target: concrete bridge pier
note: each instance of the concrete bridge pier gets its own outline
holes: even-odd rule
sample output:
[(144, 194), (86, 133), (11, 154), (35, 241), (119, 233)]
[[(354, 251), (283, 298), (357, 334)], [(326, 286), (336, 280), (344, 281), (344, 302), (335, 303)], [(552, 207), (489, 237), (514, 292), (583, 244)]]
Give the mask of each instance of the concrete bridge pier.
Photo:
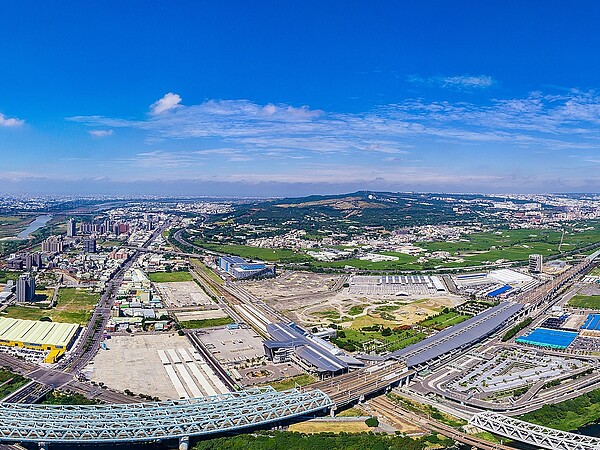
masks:
[(330, 408), (330, 417), (335, 417), (335, 413), (337, 409), (337, 408), (335, 405)]
[(184, 436), (179, 438), (179, 450), (188, 450), (189, 446), (189, 436)]
[(358, 400), (359, 405), (360, 404), (364, 403), (365, 399), (365, 398), (364, 394), (361, 394)]
[(39, 450), (48, 450), (48, 444), (44, 442), (39, 442), (38, 444)]

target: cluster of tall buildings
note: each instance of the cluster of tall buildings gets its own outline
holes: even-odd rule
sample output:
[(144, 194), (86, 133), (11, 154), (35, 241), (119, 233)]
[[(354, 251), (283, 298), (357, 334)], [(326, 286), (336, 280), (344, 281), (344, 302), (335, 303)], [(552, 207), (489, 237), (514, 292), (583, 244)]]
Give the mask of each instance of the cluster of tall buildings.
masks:
[(53, 253), (62, 253), (64, 248), (63, 236), (55, 235), (49, 237), (42, 242), (42, 252)]
[[(116, 222), (115, 224), (110, 220), (106, 220), (100, 223), (88, 222), (81, 222), (79, 225), (79, 233), (84, 235), (112, 233), (116, 235), (125, 234), (129, 233), (130, 229), (129, 224)], [(67, 228), (67, 236), (71, 236), (69, 234), (70, 230), (74, 232), (73, 237), (77, 232), (77, 227), (74, 220), (71, 219)], [(74, 225), (70, 225), (72, 221)]]
[(17, 254), (8, 259), (7, 264), (9, 269), (14, 270), (22, 270), (31, 271), (33, 267), (42, 268), (43, 262), (41, 253), (38, 252), (34, 253)]

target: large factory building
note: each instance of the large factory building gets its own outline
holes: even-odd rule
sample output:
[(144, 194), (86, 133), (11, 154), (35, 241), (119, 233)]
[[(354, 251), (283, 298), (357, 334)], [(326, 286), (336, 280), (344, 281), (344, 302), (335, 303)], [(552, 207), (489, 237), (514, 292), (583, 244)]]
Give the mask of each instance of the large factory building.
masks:
[(8, 318), (0, 318), (0, 345), (7, 347), (16, 347), (37, 350), (41, 352), (48, 352), (44, 362), (49, 363), (55, 363), (59, 357), (63, 355), (69, 348), (75, 340), (79, 328), (78, 324), (48, 322), (16, 319)]

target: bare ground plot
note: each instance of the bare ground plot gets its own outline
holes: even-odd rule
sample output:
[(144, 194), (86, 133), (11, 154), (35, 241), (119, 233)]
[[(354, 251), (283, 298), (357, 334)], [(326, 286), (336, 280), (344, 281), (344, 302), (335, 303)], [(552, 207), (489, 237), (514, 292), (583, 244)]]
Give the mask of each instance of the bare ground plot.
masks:
[(175, 314), (178, 320), (181, 322), (196, 320), (200, 320), (213, 319), (224, 318), (228, 316), (223, 310), (219, 308), (214, 309), (193, 311), (182, 311)]
[(213, 329), (198, 333), (198, 336), (207, 348), (221, 364), (228, 365), (238, 366), (246, 364), (246, 360), (261, 359), (264, 357), (264, 353), (262, 339), (251, 329), (242, 328), (236, 329), (219, 328), (221, 329)]
[(304, 296), (309, 292), (313, 294), (317, 294), (330, 292), (339, 281), (340, 275), (326, 275), (303, 272), (295, 272), (289, 271), (275, 278), (262, 280), (244, 282), (239, 284), (259, 299), (266, 300), (290, 298), (297, 296)]
[[(282, 380), (289, 379), (304, 374), (302, 370), (294, 364), (290, 363), (282, 363), (278, 364), (268, 363), (264, 366), (261, 364), (254, 366), (250, 366), (246, 368), (237, 368), (238, 371), (242, 377), (239, 383), (245, 386), (263, 385), (280, 382)], [(291, 384), (290, 389), (296, 386)]]
[(399, 324), (404, 325), (411, 325), (421, 321), (430, 316), (438, 313), (445, 308), (450, 308), (455, 307), (464, 302), (464, 298), (458, 296), (448, 295), (435, 297), (416, 300), (408, 304), (403, 305), (398, 309), (390, 313)]
[(271, 298), (267, 303), (290, 319), (307, 326), (335, 323), (349, 324), (366, 316), (385, 319), (393, 325), (412, 325), (448, 307), (454, 307), (464, 302), (464, 298), (446, 293), (425, 298), (421, 296), (413, 296), (390, 299), (383, 299), (378, 296), (368, 296), (352, 294), (345, 288), (340, 291), (317, 295), (307, 291), (302, 297), (298, 296), (291, 298)]
[(160, 293), (167, 306), (172, 307), (199, 306), (204, 305), (213, 305), (214, 303), (212, 299), (193, 281), (186, 281), (182, 282), (154, 283)]
[(297, 423), (288, 426), (290, 431), (304, 433), (363, 433), (373, 430), (367, 426), (364, 420), (360, 419), (331, 420), (315, 419)]
[(593, 284), (586, 285), (581, 289), (580, 289), (578, 293), (584, 295), (600, 295), (600, 284), (597, 283)]
[(106, 341), (108, 350), (101, 350), (95, 358), (92, 365), (87, 365), (88, 376), (93, 381), (102, 382), (109, 387), (118, 390), (128, 389), (135, 393), (142, 393), (164, 399), (178, 399), (180, 396), (170, 380), (168, 375), (159, 356), (158, 350), (164, 350), (190, 347), (189, 339), (175, 334), (161, 334), (157, 335), (116, 336)]

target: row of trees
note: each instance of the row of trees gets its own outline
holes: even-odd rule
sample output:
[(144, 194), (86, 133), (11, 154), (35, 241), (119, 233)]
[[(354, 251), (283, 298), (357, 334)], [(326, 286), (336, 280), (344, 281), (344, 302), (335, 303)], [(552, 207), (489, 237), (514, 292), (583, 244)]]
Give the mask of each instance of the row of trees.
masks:
[(391, 436), (383, 434), (368, 433), (356, 434), (348, 434), (344, 433), (336, 434), (323, 433), (310, 435), (288, 432), (273, 432), (252, 435), (246, 434), (230, 437), (225, 437), (207, 440), (199, 442), (193, 449), (198, 450), (318, 450), (322, 449), (333, 450), (423, 450), (434, 445), (438, 448), (448, 448), (454, 445), (453, 441), (435, 436), (428, 436), (423, 438), (415, 439), (399, 435)]

